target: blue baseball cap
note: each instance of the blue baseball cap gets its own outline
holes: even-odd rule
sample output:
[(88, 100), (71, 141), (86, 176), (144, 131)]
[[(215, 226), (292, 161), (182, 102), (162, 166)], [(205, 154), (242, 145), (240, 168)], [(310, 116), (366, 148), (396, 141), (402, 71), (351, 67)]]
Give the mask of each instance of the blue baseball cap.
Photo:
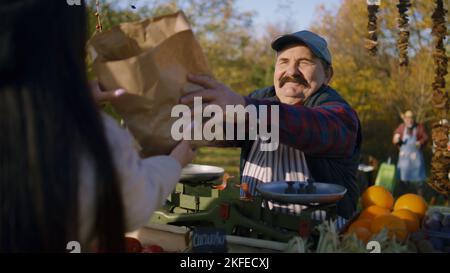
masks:
[(272, 42), (271, 46), (274, 50), (278, 52), (282, 50), (286, 45), (296, 43), (303, 43), (318, 57), (322, 59), (330, 65), (332, 64), (332, 58), (325, 39), (314, 33), (309, 31), (303, 30), (295, 33), (283, 35), (277, 38)]

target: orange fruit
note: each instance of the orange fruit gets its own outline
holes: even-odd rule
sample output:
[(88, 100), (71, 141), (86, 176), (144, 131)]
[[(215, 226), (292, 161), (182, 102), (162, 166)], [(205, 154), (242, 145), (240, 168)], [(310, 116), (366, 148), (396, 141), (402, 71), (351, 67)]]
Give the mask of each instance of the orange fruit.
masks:
[(362, 218), (363, 219), (358, 219), (350, 225), (349, 229), (351, 228), (362, 227), (367, 229), (370, 230), (371, 224), (371, 220)]
[(390, 214), (390, 212), (387, 208), (376, 206), (370, 206), (362, 211), (358, 219), (367, 219), (371, 221), (372, 220), (379, 216), (387, 214)]
[(394, 207), (394, 211), (402, 209), (406, 209), (409, 210), (417, 215), (420, 221), (422, 220), (427, 210), (427, 204), (424, 199), (420, 196), (416, 194), (414, 194), (408, 193), (410, 194), (405, 194), (399, 197), (395, 203)]
[(371, 230), (364, 227), (358, 226), (352, 226), (354, 225), (350, 226), (347, 232), (347, 234), (355, 234), (359, 240), (364, 241), (362, 242), (367, 243), (371, 237), (372, 235), (370, 231)]
[(406, 225), (401, 219), (394, 215), (390, 214), (385, 214), (387, 215), (381, 215), (375, 218), (372, 222), (371, 227), (371, 231), (373, 234), (377, 234), (384, 228), (388, 229), (388, 235), (391, 239), (394, 234), (396, 238), (402, 241), (405, 240), (408, 235), (408, 231)]
[(363, 194), (362, 197), (362, 204), (364, 208), (367, 208), (373, 205), (376, 205), (391, 210), (394, 204), (394, 199), (392, 195), (388, 190), (381, 186), (372, 186), (368, 188), (367, 188)]
[(404, 209), (400, 209), (393, 212), (391, 214), (396, 216), (405, 222), (408, 232), (412, 233), (415, 232), (419, 231), (420, 227), (420, 224), (419, 219), (416, 214), (408, 210)]

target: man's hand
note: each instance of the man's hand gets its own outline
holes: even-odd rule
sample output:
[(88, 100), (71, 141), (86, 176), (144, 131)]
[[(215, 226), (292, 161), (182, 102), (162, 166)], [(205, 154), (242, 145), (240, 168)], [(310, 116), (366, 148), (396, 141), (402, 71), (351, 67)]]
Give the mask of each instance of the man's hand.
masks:
[(100, 104), (105, 103), (113, 100), (116, 99), (126, 93), (126, 90), (122, 89), (119, 89), (111, 91), (102, 91), (97, 81), (91, 81), (90, 84), (91, 90), (95, 101), (97, 105), (102, 105)]
[(214, 104), (219, 106), (225, 113), (226, 105), (241, 105), (245, 106), (245, 102), (244, 97), (234, 92), (226, 86), (212, 78), (213, 77), (198, 75), (188, 75), (188, 80), (193, 83), (201, 86), (206, 89), (202, 90), (191, 92), (181, 98), (180, 102), (183, 104), (192, 104), (194, 101), (194, 97), (202, 97), (202, 101), (205, 107), (208, 104)]

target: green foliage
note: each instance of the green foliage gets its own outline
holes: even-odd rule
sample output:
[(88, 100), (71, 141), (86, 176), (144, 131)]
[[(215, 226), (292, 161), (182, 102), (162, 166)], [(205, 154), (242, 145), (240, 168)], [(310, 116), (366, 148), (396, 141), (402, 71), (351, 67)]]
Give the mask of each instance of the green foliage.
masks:
[[(408, 13), (410, 18), (410, 36), (409, 49), (410, 65), (406, 68), (398, 68), (398, 55), (396, 41), (398, 32), (397, 23), (398, 12), (395, 3), (388, 1), (383, 1), (378, 14), (379, 38), (379, 50), (377, 56), (371, 58), (364, 46), (364, 39), (367, 35), (367, 6), (365, 1), (353, 0), (343, 0), (341, 6), (336, 10), (327, 9), (323, 6), (319, 11), (318, 23), (314, 25), (314, 30), (327, 38), (334, 60), (334, 68), (335, 74), (331, 85), (339, 91), (357, 111), (362, 123), (364, 138), (363, 151), (376, 157), (381, 160), (385, 160), (390, 156), (397, 155), (397, 150), (391, 143), (393, 131), (401, 121), (399, 114), (409, 109), (413, 110), (417, 115), (417, 121), (427, 123), (434, 119), (431, 101), (433, 74), (431, 27), (431, 17), (434, 7), (434, 1), (412, 1), (413, 5)], [(426, 147), (426, 158), (430, 158), (431, 144)]]
[[(252, 18), (255, 13), (247, 12), (241, 12), (236, 9), (235, 0), (221, 0), (217, 1), (197, 0), (158, 0), (148, 1), (147, 5), (134, 10), (119, 5), (119, 1), (101, 1), (101, 15), (104, 32), (118, 24), (129, 21), (134, 21), (175, 12), (181, 9), (186, 14), (209, 62), (211, 68), (216, 78), (241, 94), (248, 94), (249, 92), (272, 83), (273, 63), (273, 54), (268, 43), (263, 44), (253, 36), (252, 28)], [(89, 20), (90, 26), (89, 37), (94, 35), (96, 22), (95, 11), (95, 1), (91, 0), (89, 4)]]

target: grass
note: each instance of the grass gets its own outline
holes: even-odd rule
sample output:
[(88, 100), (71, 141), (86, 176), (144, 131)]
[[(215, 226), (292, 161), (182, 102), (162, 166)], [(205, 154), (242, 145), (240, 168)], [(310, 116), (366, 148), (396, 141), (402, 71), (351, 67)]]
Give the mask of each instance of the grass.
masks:
[(227, 173), (235, 177), (234, 181), (239, 181), (240, 148), (221, 148), (203, 147), (205, 148), (200, 148), (194, 161), (194, 163), (198, 164), (211, 165), (220, 167), (224, 168)]

